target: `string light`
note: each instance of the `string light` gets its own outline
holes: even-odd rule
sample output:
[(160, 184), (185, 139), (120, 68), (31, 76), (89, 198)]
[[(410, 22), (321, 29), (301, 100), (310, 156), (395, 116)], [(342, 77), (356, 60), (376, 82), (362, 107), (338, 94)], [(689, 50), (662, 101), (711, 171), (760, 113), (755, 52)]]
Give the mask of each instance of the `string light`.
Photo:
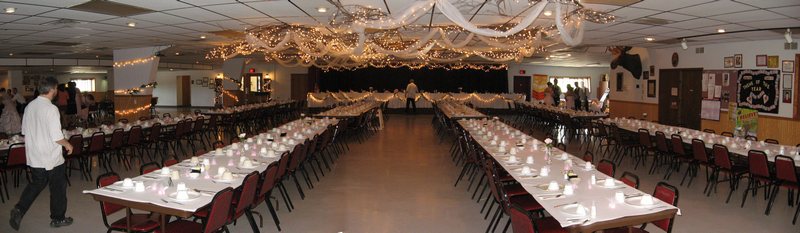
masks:
[(143, 111), (149, 111), (152, 105), (149, 103), (143, 106), (131, 109), (123, 110), (115, 110), (115, 114), (118, 115), (128, 115), (135, 114), (139, 113)]
[(115, 90), (114, 93), (117, 94), (127, 94), (129, 95), (136, 94), (140, 93), (142, 89), (149, 88), (154, 88), (159, 84), (156, 82), (149, 82), (151, 83), (143, 84), (139, 87), (121, 90)]
[(228, 96), (230, 98), (236, 103), (240, 102), (239, 101), (239, 100), (238, 96), (237, 96), (226, 90), (223, 90), (224, 95)]
[(114, 67), (117, 68), (135, 65), (146, 63), (153, 61), (156, 57), (157, 56), (149, 56), (151, 57), (143, 58), (139, 58), (130, 60), (114, 62)]

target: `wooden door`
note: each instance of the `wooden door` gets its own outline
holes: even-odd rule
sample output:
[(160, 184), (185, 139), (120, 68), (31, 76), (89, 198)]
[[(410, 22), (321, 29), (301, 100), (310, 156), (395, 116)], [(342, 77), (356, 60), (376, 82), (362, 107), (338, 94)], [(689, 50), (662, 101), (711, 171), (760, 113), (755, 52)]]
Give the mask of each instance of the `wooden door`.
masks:
[(308, 74), (291, 74), (291, 99), (298, 101), (306, 100), (307, 94), (310, 90), (308, 86)]
[(177, 95), (176, 104), (178, 106), (187, 106), (185, 107), (191, 106), (191, 80), (190, 76), (177, 76), (176, 84), (177, 88), (176, 95)]
[(524, 99), (529, 100), (531, 100), (531, 77), (529, 76), (514, 76), (513, 87), (513, 92), (519, 94), (524, 94), (526, 98)]
[(702, 69), (661, 69), (659, 72), (659, 122), (663, 124), (678, 126), (695, 129), (700, 129), (700, 115), (702, 96), (701, 97)]

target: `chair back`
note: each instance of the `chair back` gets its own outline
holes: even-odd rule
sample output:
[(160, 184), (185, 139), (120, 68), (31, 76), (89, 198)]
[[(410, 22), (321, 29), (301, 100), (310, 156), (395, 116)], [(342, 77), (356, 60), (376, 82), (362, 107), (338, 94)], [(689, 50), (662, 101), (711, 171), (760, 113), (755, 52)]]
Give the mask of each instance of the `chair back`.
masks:
[(516, 233), (533, 233), (535, 232), (532, 218), (528, 212), (517, 205), (512, 204), (509, 210), (509, 215), (513, 232)]
[(664, 153), (668, 153), (669, 151), (669, 146), (668, 146), (666, 137), (665, 133), (664, 133), (660, 131), (656, 131), (655, 135), (656, 141), (656, 147), (658, 151)]
[(582, 158), (585, 162), (588, 162), (593, 163), (593, 153), (587, 150)]
[(142, 133), (143, 135), (142, 127), (137, 125), (138, 126), (132, 126), (128, 132), (128, 136), (127, 145), (139, 145), (142, 139)]
[(9, 146), (8, 152), (8, 156), (5, 160), (6, 163), (4, 167), (7, 168), (18, 166), (26, 166), (27, 162), (25, 144), (23, 143), (16, 143)]
[(233, 193), (233, 189), (229, 187), (217, 193), (212, 200), (211, 206), (209, 211), (208, 218), (204, 222), (204, 226), (203, 233), (209, 233), (218, 232), (218, 230), (224, 227), (228, 222), (228, 217), (230, 210), (232, 201)]
[(692, 153), (694, 157), (695, 160), (702, 162), (709, 162), (708, 156), (705, 145), (704, 141), (697, 139), (692, 139)]
[(192, 131), (195, 132), (201, 132), (204, 130), (205, 126), (205, 121), (204, 117), (200, 116), (198, 116), (195, 120), (194, 122)]
[(207, 153), (207, 151), (202, 149), (200, 149), (196, 151), (194, 155), (197, 156), (201, 156)]
[(708, 133), (715, 134), (715, 131), (712, 129), (703, 129), (703, 132)]
[(261, 185), (258, 192), (257, 200), (263, 200), (267, 198), (266, 196), (268, 192), (269, 192), (274, 188), (276, 181), (276, 177), (278, 170), (278, 162), (274, 162), (269, 165), (263, 173), (263, 177), (261, 181)]
[(762, 151), (756, 150), (750, 150), (748, 153), (748, 161), (749, 173), (755, 178), (768, 179), (770, 176), (769, 167), (767, 159), (767, 155)]
[(605, 159), (604, 159), (600, 161), (600, 162), (597, 166), (597, 170), (613, 178), (614, 176), (615, 169), (615, 165), (612, 161)]
[[(678, 206), (679, 192), (677, 188), (663, 181), (658, 183), (654, 191), (653, 196), (658, 199), (676, 207)], [(667, 219), (659, 220), (652, 222), (655, 226), (667, 232), (671, 232), (674, 221), (674, 214), (673, 217)]]
[(74, 156), (78, 156), (82, 154), (84, 145), (83, 142), (83, 136), (81, 135), (72, 135), (68, 140), (68, 142), (72, 145), (73, 149), (72, 154), (67, 156), (71, 157)]
[(278, 170), (277, 174), (276, 179), (281, 179), (286, 173), (288, 166), (289, 162), (291, 159), (291, 154), (288, 153), (290, 152), (283, 152), (281, 156), (280, 157)]
[(639, 129), (638, 130), (639, 140), (639, 144), (645, 147), (646, 148), (652, 148), (652, 143), (649, 131), (647, 129), (641, 128)]
[(730, 137), (734, 137), (733, 133), (729, 132), (722, 132), (721, 135), (724, 136)]
[(620, 182), (621, 181), (629, 186), (634, 187), (632, 188), (638, 189), (639, 185), (639, 177), (631, 172), (625, 171), (620, 178)]
[(778, 140), (774, 139), (765, 139), (764, 142), (766, 143), (775, 144), (777, 144), (775, 145), (780, 144)]
[[(101, 201), (99, 202), (101, 211), (101, 215), (104, 223), (108, 228), (109, 226), (107, 220), (107, 216), (115, 213), (125, 208), (123, 206), (111, 203), (106, 203)], [(109, 172), (101, 175), (97, 178), (96, 182), (97, 188), (100, 188), (111, 185), (120, 180), (119, 175), (113, 172)]]
[(149, 163), (143, 164), (140, 168), (140, 175), (143, 175), (152, 172), (161, 168), (159, 164), (155, 162), (151, 162)]
[(172, 158), (170, 159), (164, 160), (163, 163), (163, 167), (166, 167), (174, 165), (178, 163), (178, 161), (176, 159)]
[(556, 147), (561, 150), (565, 152), (567, 151), (567, 146), (563, 143), (559, 143), (561, 142), (557, 143)]
[(755, 136), (750, 135), (746, 135), (745, 138), (747, 140), (754, 141), (758, 141), (758, 138)]
[(161, 133), (162, 125), (159, 123), (154, 123), (150, 128), (149, 140), (152, 142), (159, 140), (160, 135)]
[(118, 149), (122, 147), (124, 138), (124, 129), (118, 128), (113, 131), (110, 142), (109, 148), (112, 149)]
[(232, 221), (244, 214), (246, 210), (252, 207), (256, 193), (259, 183), (259, 174), (256, 170), (245, 176), (242, 186), (235, 208), (231, 213), (232, 215), (230, 219)]
[(672, 151), (676, 154), (681, 156), (685, 156), (686, 154), (683, 144), (683, 140), (681, 136), (677, 134), (673, 134), (672, 133), (671, 138)]
[(88, 152), (93, 153), (98, 153), (103, 151), (104, 150), (105, 142), (105, 133), (101, 132), (96, 132), (91, 136), (89, 144)]
[(775, 159), (775, 167), (776, 177), (779, 181), (784, 182), (788, 182), (798, 186), (798, 180), (795, 163), (792, 157), (782, 155), (778, 155)]
[(225, 147), (225, 143), (222, 141), (215, 141), (213, 144), (213, 148), (216, 149), (222, 148)]
[(729, 152), (727, 147), (723, 145), (719, 144), (714, 144), (712, 148), (712, 152), (714, 156), (714, 164), (718, 167), (730, 170), (731, 168), (732, 170), (732, 164), (730, 160)]

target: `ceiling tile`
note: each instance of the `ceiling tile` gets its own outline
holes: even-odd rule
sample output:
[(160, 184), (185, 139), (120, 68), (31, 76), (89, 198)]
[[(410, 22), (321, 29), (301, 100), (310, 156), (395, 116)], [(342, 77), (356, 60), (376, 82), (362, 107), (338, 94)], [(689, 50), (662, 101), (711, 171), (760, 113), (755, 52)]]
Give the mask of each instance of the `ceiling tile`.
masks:
[(626, 32), (630, 32), (636, 30), (647, 28), (652, 26), (639, 24), (631, 23), (621, 23), (616, 25), (601, 29), (604, 31)]
[(676, 10), (674, 12), (696, 16), (701, 17), (705, 17), (713, 15), (718, 15), (730, 13), (751, 10), (757, 9), (756, 8), (742, 4), (733, 2), (729, 0), (720, 0), (717, 1)]
[(135, 28), (146, 28), (158, 26), (160, 26), (163, 24), (155, 23), (150, 21), (146, 21), (128, 18), (120, 17), (119, 18), (109, 19), (111, 20), (106, 20), (98, 22), (99, 23), (107, 24), (112, 25), (124, 27), (128, 27), (127, 24), (131, 22), (133, 22), (136, 24)]
[(110, 0), (112, 1), (125, 4), (144, 8), (149, 9), (156, 11), (160, 11), (174, 9), (186, 8), (191, 6), (186, 4), (179, 1), (172, 1), (160, 0), (156, 1), (150, 0)]
[(192, 19), (196, 21), (206, 21), (221, 20), (230, 19), (228, 18), (203, 9), (197, 8), (184, 8), (186, 9), (181, 9), (165, 11), (165, 13), (173, 14), (174, 15)]
[(15, 23), (34, 24), (43, 24), (54, 21), (59, 20), (54, 18), (43, 17), (31, 16), (33, 17), (29, 17), (15, 21)]
[(229, 4), (209, 6), (203, 7), (208, 10), (216, 12), (227, 16), (233, 18), (244, 18), (263, 17), (263, 14), (243, 4), (235, 3), (237, 4)]
[(777, 14), (764, 10), (753, 10), (755, 11), (750, 11), (734, 13), (714, 16), (710, 17), (710, 18), (722, 21), (730, 22), (734, 23), (743, 22), (756, 21), (778, 19), (787, 19), (784, 16)]
[(738, 31), (750, 30), (754, 29), (754, 28), (737, 24), (726, 24), (722, 25), (718, 25), (716, 26), (697, 28), (692, 30), (699, 31), (700, 31), (708, 33), (716, 33), (718, 29), (723, 28), (721, 29), (725, 29), (727, 33)]
[(800, 6), (793, 6), (791, 7), (787, 7), (771, 8), (767, 10), (771, 11), (776, 12), (784, 15), (790, 17), (800, 18), (800, 14), (797, 13), (800, 12)]
[(99, 31), (120, 31), (132, 29), (130, 27), (119, 25), (112, 24), (94, 23), (82, 23), (74, 25), (74, 27), (83, 28), (87, 28)]
[(761, 8), (765, 8), (780, 7), (789, 6), (800, 5), (800, 2), (796, 0), (733, 0), (733, 1), (742, 3), (750, 5)]
[(666, 33), (673, 32), (680, 30), (680, 29), (673, 28), (660, 26), (651, 26), (653, 27), (644, 28), (639, 30), (631, 31), (631, 32), (640, 34), (649, 35), (653, 35)]
[(130, 18), (138, 20), (153, 22), (170, 25), (171, 24), (176, 24), (194, 22), (192, 20), (185, 18), (159, 12), (150, 13), (132, 16)]
[(0, 22), (10, 22), (14, 21), (27, 17), (27, 16), (22, 15), (4, 14), (0, 14)]
[(223, 4), (236, 3), (236, 1), (234, 0), (183, 0), (185, 3), (198, 6), (213, 5)]
[(98, 21), (110, 19), (117, 17), (115, 16), (107, 15), (81, 11), (72, 10), (68, 9), (61, 9), (49, 12), (39, 15), (44, 16), (56, 18), (61, 18), (78, 20), (85, 21)]
[(665, 26), (684, 29), (689, 29), (703, 27), (719, 25), (725, 24), (725, 22), (714, 20), (702, 18), (698, 18), (696, 19), (690, 20), (664, 25), (662, 26)]
[[(277, 17), (300, 16), (304, 14), (293, 5), (287, 1), (267, 1), (263, 2), (257, 2), (245, 3), (254, 8), (271, 16)], [(395, 13), (395, 11), (392, 12)]]
[[(24, 24), (18, 23), (8, 23), (0, 25), (0, 30), (12, 29), (21, 30), (38, 30), (36, 31), (47, 30), (57, 28), (57, 26), (41, 25)], [(0, 34), (4, 34), (1, 31)]]
[(693, 19), (697, 17), (668, 12), (663, 12), (665, 13), (656, 14), (658, 15), (648, 16), (651, 18), (655, 18), (673, 21), (683, 21)]
[(154, 30), (165, 32), (169, 32), (179, 34), (188, 33), (192, 33), (196, 31), (177, 27), (173, 26), (160, 26), (158, 27), (149, 28), (147, 29)]
[(740, 24), (751, 27), (758, 28), (764, 28), (787, 27), (800, 27), (800, 20), (794, 19), (780, 19), (778, 20), (769, 20), (750, 22), (746, 22), (740, 23)]
[(613, 5), (595, 4), (583, 4), (585, 7), (596, 11), (600, 11), (607, 12), (615, 10), (621, 7), (619, 6)]
[(639, 18), (660, 13), (659, 11), (629, 7), (624, 7), (626, 8), (621, 8), (617, 10), (610, 12), (613, 15), (617, 16), (618, 20), (625, 21), (633, 20)]
[(633, 7), (650, 9), (662, 11), (669, 11), (690, 6), (697, 5), (713, 1), (715, 0), (673, 0), (663, 1), (651, 0), (649, 1), (642, 1), (638, 3), (631, 5)]
[(218, 31), (224, 29), (218, 26), (214, 26), (213, 23), (190, 23), (188, 24), (183, 24), (175, 25), (176, 27), (180, 27), (186, 29), (203, 32), (216, 31)]
[(15, 8), (15, 13), (12, 14), (14, 15), (36, 15), (45, 12), (55, 10), (58, 8), (50, 7), (24, 4), (0, 2), (0, 9), (4, 9), (8, 7), (12, 7)]
[(57, 1), (51, 0), (7, 0), (5, 1), (11, 2), (24, 3), (28, 4), (39, 5), (55, 7), (69, 7), (80, 4), (81, 4), (87, 1), (85, 0), (55, 0)]

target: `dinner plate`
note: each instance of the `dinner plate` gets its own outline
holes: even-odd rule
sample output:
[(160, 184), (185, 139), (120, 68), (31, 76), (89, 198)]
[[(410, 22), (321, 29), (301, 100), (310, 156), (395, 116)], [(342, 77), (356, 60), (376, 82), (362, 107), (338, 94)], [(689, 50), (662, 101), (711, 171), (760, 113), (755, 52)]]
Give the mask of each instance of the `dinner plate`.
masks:
[[(580, 217), (588, 215), (590, 211), (589, 208), (579, 204), (570, 204), (559, 208), (560, 211), (565, 214), (571, 216)], [(580, 208), (583, 208), (584, 212), (583, 214), (578, 213), (578, 212)]]
[(636, 196), (638, 197), (634, 197), (626, 198), (624, 202), (629, 205), (635, 207), (645, 208), (652, 207), (658, 204), (660, 202), (654, 196), (653, 200), (653, 204), (649, 205), (645, 205), (641, 204), (641, 198), (642, 200), (643, 196)]
[(201, 193), (190, 190), (187, 191), (188, 199), (177, 199), (177, 191), (168, 194), (168, 198), (171, 200), (179, 202), (185, 202), (192, 201), (198, 199), (201, 195)]
[(605, 179), (597, 179), (594, 185), (598, 187), (604, 188), (611, 189), (622, 187), (624, 187), (626, 184), (618, 180), (614, 180), (614, 186), (608, 187), (606, 187), (604, 183)]
[(115, 186), (111, 188), (127, 189), (131, 189), (131, 190), (135, 188), (135, 183), (133, 186), (127, 187), (123, 186), (123, 181), (118, 181), (114, 183)]
[(548, 190), (549, 184), (539, 184), (541, 185), (536, 185), (535, 187), (540, 189), (544, 191), (549, 191), (553, 192), (563, 190), (564, 186), (565, 185), (559, 184), (559, 189), (557, 190)]

